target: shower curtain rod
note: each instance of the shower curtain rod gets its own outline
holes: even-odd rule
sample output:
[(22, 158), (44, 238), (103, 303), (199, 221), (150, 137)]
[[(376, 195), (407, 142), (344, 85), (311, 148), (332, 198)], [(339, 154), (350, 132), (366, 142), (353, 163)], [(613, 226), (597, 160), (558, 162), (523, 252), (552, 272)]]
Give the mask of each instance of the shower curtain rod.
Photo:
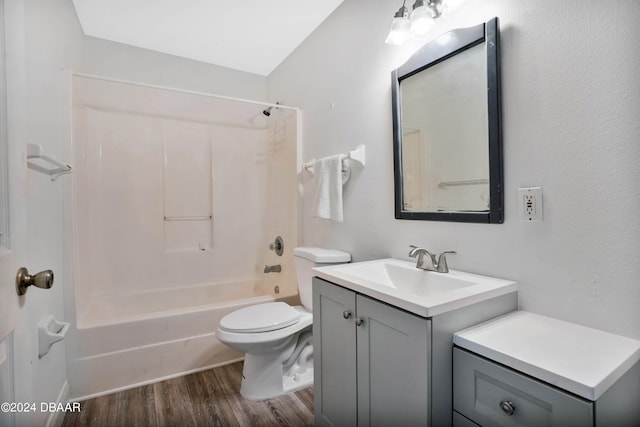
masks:
[(68, 72), (72, 75), (75, 76), (90, 78), (118, 83), (129, 84), (143, 87), (166, 90), (187, 94), (203, 96), (218, 99), (242, 102), (263, 106), (300, 111), (300, 108), (286, 105), (259, 101), (221, 95), (204, 92), (195, 91), (165, 86), (132, 81), (101, 76), (77, 72), (67, 69), (62, 70)]

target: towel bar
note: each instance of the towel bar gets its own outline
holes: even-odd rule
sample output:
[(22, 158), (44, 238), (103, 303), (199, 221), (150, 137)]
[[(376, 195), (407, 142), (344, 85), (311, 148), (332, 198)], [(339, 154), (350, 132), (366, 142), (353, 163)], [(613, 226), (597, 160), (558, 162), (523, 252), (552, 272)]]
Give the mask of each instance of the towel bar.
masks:
[[(348, 152), (344, 161), (343, 162), (343, 182), (345, 182), (349, 179), (350, 173), (350, 167), (348, 163), (348, 160), (354, 161), (364, 167), (366, 163), (365, 146), (363, 145), (359, 145), (355, 149)], [(308, 162), (302, 164), (302, 169), (307, 171), (313, 175), (314, 174), (313, 167), (316, 160), (315, 157)]]

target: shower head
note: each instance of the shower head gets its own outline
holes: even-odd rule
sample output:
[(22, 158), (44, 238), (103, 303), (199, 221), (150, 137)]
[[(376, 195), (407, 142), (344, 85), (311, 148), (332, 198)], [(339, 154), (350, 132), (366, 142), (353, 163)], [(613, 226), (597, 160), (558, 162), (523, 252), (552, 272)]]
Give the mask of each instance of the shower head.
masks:
[[(271, 111), (274, 107), (272, 106), (270, 106), (264, 110), (263, 111), (262, 113), (266, 116), (269, 117), (271, 115)], [(279, 101), (275, 103), (277, 104), (275, 105), (279, 105)], [(277, 111), (278, 108), (279, 107), (275, 107)]]

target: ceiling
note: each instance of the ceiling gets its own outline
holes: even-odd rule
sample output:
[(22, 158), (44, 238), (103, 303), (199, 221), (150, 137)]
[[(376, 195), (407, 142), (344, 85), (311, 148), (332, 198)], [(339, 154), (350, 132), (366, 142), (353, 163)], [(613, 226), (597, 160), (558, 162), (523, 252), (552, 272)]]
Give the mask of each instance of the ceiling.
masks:
[(73, 0), (83, 31), (87, 35), (260, 75), (267, 76), (312, 32), (341, 4), (343, 0), (246, 0), (240, 1), (198, 0)]

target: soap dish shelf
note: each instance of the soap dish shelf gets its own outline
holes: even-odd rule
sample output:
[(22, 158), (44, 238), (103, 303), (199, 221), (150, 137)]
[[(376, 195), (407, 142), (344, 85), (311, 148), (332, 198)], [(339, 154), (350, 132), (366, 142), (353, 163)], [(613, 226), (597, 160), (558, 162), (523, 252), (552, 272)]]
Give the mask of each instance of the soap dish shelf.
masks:
[[(51, 181), (55, 181), (62, 175), (71, 173), (71, 166), (65, 163), (63, 163), (45, 154), (42, 146), (39, 144), (27, 143), (27, 164), (30, 169), (43, 173), (51, 177)], [(46, 167), (32, 162), (36, 159), (40, 159), (46, 162)], [(53, 168), (49, 167), (51, 164)]]

